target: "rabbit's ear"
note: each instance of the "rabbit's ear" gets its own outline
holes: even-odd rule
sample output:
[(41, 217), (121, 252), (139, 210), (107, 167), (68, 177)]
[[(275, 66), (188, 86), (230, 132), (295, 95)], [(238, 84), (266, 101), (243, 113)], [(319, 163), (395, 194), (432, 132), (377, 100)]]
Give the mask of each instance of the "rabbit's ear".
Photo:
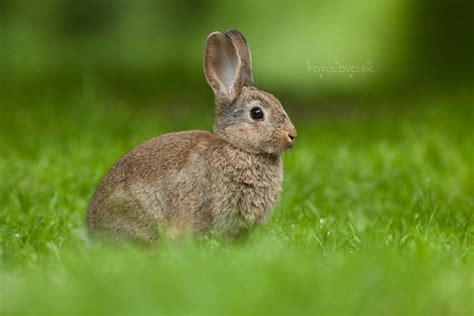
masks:
[(251, 54), (246, 40), (242, 33), (234, 29), (232, 29), (224, 33), (230, 37), (236, 48), (239, 56), (241, 60), (241, 67), (240, 74), (243, 85), (249, 86), (253, 85), (253, 80), (252, 63)]
[(241, 60), (238, 54), (237, 49), (230, 37), (223, 33), (219, 32), (214, 32), (209, 35), (207, 39), (204, 66), (206, 79), (216, 95), (221, 100), (227, 102), (232, 102), (238, 94), (242, 85), (242, 81), (240, 77)]

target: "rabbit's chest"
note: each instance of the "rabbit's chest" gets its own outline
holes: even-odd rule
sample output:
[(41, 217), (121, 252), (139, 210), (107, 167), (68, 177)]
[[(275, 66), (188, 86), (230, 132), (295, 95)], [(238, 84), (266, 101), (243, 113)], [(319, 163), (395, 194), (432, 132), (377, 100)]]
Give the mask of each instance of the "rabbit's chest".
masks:
[(256, 224), (263, 224), (272, 213), (278, 198), (283, 177), (282, 166), (280, 158), (270, 160), (263, 159), (259, 160), (252, 160), (231, 170), (221, 178), (218, 186), (221, 192), (218, 196), (220, 197), (217, 202), (215, 222), (218, 229), (227, 231), (233, 234), (238, 234), (238, 232)]

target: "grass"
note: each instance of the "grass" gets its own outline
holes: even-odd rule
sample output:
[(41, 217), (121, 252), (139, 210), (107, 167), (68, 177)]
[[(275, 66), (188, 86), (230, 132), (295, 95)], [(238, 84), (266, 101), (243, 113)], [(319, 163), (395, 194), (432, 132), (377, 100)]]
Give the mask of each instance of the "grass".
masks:
[(177, 245), (163, 244), (158, 249), (145, 251), (125, 245), (113, 247), (89, 239), (85, 229), (85, 215), (88, 202), (96, 186), (111, 164), (132, 147), (160, 133), (191, 128), (209, 129), (212, 124), (212, 108), (145, 105), (137, 109), (130, 102), (87, 97), (35, 100), (8, 98), (1, 100), (0, 131), (1, 280), (0, 311), (2, 315), (167, 314), (208, 314), (433, 315), (472, 315), (474, 291), (473, 221), (474, 195), (472, 111), (471, 99), (453, 98), (419, 101), (404, 106), (360, 107), (335, 115), (319, 111), (304, 112), (288, 109), (299, 132), (297, 147), (285, 155), (285, 180), (280, 202), (270, 223), (254, 232), (246, 242), (231, 243), (212, 237), (199, 242), (190, 238)]

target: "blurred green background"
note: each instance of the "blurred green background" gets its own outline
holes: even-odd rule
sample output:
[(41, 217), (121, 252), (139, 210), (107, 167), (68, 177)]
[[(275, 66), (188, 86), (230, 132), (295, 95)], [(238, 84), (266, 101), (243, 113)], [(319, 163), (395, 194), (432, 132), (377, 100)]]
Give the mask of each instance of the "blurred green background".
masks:
[[(272, 314), (356, 315), (472, 315), (474, 291), (474, 211), (473, 55), (474, 9), (472, 1), (345, 0), (325, 1), (258, 1), (37, 0), (0, 0), (0, 313), (19, 315), (151, 314), (238, 315)], [(246, 36), (252, 51), (256, 86), (274, 93), (281, 101), (299, 132), (296, 146), (284, 155), (285, 179), (280, 201), (271, 221), (244, 241), (232, 243), (211, 235), (202, 241), (186, 239), (178, 245), (165, 243), (146, 252), (126, 245), (114, 247), (90, 239), (84, 226), (87, 206), (96, 186), (111, 165), (133, 147), (161, 133), (193, 129), (212, 130), (214, 108), (212, 92), (205, 81), (202, 68), (205, 42), (208, 33), (236, 28)]]
[[(203, 78), (202, 65), (205, 39), (211, 31), (238, 28), (247, 38), (253, 52), (256, 83), (273, 91), (312, 103), (315, 97), (361, 97), (378, 98), (423, 91), (427, 89), (444, 90), (472, 87), (473, 52), (473, 7), (471, 1), (368, 1), (243, 1), (233, 2), (201, 0), (196, 1), (98, 0), (94, 1), (66, 0), (23, 1), (1, 0), (0, 5), (1, 70), (3, 90), (7, 92), (26, 92), (38, 97), (34, 92), (75, 93), (91, 86), (110, 96), (130, 95), (155, 98), (159, 96), (188, 95), (208, 99), (209, 91)], [(345, 73), (316, 73), (308, 70), (308, 64), (319, 66), (335, 65), (356, 66), (371, 64), (373, 71), (368, 73), (357, 72), (352, 77)]]

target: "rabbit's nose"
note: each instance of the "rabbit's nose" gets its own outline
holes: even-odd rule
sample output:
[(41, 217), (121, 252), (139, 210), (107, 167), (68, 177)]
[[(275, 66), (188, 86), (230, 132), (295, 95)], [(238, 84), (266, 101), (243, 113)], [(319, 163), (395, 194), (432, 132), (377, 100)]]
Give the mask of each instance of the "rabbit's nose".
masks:
[(287, 133), (288, 137), (290, 143), (293, 143), (294, 142), (297, 135), (296, 129), (292, 126), (291, 127), (288, 131)]

